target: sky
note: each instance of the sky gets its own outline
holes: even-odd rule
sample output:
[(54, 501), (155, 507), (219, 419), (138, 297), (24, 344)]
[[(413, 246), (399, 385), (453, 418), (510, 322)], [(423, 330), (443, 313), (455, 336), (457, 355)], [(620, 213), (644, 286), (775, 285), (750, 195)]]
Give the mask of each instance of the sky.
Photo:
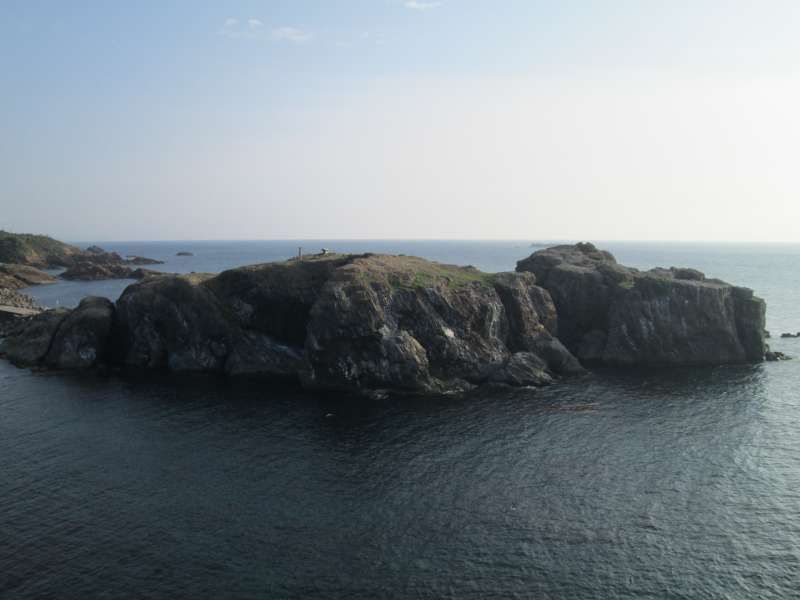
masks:
[(766, 241), (800, 242), (800, 3), (794, 1), (656, 0), (431, 0), (141, 1), (134, 2), (3, 0), (0, 9), (0, 229), (48, 234), (67, 240), (390, 238)]

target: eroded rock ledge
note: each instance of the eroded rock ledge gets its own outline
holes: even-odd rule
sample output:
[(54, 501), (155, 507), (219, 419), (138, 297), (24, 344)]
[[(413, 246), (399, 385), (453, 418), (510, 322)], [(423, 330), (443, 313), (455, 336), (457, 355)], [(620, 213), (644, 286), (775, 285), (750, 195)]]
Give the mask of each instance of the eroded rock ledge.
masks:
[(526, 386), (543, 386), (560, 377), (584, 372), (579, 360), (617, 364), (707, 364), (764, 360), (764, 303), (747, 290), (705, 278), (697, 272), (674, 270), (643, 273), (617, 265), (612, 257), (587, 244), (544, 250), (521, 262), (517, 273), (485, 274), (473, 268), (444, 265), (413, 257), (381, 255), (327, 255), (233, 269), (214, 276), (169, 276), (147, 279), (128, 287), (115, 305), (105, 299), (87, 298), (74, 311), (49, 311), (22, 323), (1, 348), (15, 364), (78, 368), (106, 365), (275, 376), (297, 379), (307, 388), (368, 392), (386, 390), (441, 394), (487, 383)]
[(557, 308), (559, 336), (566, 346), (585, 364), (634, 365), (674, 365), (734, 363), (762, 361), (767, 351), (765, 325), (766, 304), (749, 289), (730, 285), (717, 279), (708, 279), (699, 271), (685, 268), (655, 269), (645, 272), (620, 265), (611, 254), (584, 243), (541, 250), (518, 262), (517, 271), (534, 273), (540, 285), (549, 291)]

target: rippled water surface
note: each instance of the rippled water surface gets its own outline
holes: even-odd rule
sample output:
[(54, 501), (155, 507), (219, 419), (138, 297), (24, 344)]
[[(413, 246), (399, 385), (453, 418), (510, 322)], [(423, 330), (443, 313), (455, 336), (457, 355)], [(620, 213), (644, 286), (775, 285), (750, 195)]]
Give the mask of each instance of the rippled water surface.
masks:
[[(0, 362), (0, 598), (124, 597), (317, 598), (795, 598), (800, 588), (800, 360), (752, 366), (644, 371), (602, 371), (543, 390), (489, 391), (438, 399), (406, 397), (367, 401), (345, 396), (320, 396), (262, 381), (120, 373), (104, 376), (28, 372)], [(639, 266), (685, 264), (755, 288), (769, 300), (771, 327), (800, 330), (794, 303), (796, 247), (761, 247), (751, 252), (732, 247), (631, 246), (614, 249), (622, 261)], [(508, 269), (531, 249), (505, 243), (464, 253), (448, 247), (413, 253), (493, 270)], [(800, 342), (775, 340), (777, 349), (800, 354)], [(129, 252), (159, 256), (138, 247)]]

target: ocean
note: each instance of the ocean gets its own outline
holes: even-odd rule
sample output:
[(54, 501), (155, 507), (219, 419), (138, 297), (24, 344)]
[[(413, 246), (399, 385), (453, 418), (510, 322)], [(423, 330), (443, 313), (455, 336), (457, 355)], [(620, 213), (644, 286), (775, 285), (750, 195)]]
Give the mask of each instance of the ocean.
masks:
[[(18, 369), (0, 360), (0, 598), (385, 598), (746, 599), (795, 598), (800, 590), (800, 360), (754, 365), (648, 370), (597, 370), (589, 377), (537, 390), (481, 391), (439, 398), (392, 397), (377, 400), (309, 393), (289, 384), (208, 376), (50, 373)], [(780, 332), (800, 332), (800, 245), (760, 245), (609, 242), (597, 245), (613, 252), (621, 263), (637, 267), (688, 266), (753, 290), (767, 301), (772, 348), (800, 357), (800, 340), (778, 338)], [(402, 253), (494, 271), (508, 270), (534, 250), (530, 241), (304, 241), (100, 243), (105, 249), (166, 260), (156, 268), (172, 272), (209, 272), (296, 255), (297, 249)], [(73, 306), (86, 294), (117, 298), (129, 281), (60, 283), (26, 290), (47, 306)]]

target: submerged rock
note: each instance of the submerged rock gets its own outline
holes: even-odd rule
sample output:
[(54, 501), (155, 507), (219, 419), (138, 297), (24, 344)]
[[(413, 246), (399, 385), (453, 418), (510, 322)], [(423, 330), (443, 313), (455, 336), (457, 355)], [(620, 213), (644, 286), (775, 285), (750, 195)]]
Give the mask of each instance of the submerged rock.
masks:
[(489, 381), (493, 383), (500, 383), (512, 386), (542, 386), (553, 382), (553, 378), (546, 362), (536, 354), (525, 352), (516, 352), (509, 357), (490, 374)]
[(707, 278), (699, 271), (684, 268), (656, 269), (644, 272), (619, 265), (611, 254), (584, 243), (571, 246), (559, 246), (539, 251), (518, 263), (517, 271), (534, 273), (540, 285), (549, 291), (557, 307), (559, 336), (568, 348), (583, 362), (619, 365), (665, 365), (714, 364), (762, 361), (768, 348), (765, 342), (765, 303), (750, 290)]

